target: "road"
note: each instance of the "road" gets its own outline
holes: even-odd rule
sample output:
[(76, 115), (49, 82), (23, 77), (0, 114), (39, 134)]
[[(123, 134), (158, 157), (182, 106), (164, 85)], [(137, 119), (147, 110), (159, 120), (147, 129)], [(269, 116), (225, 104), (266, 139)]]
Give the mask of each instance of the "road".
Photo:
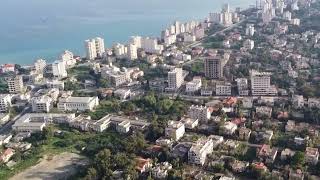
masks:
[(21, 113), (20, 113), (12, 119), (10, 120), (4, 125), (0, 128), (0, 135), (7, 134), (11, 132), (11, 128), (14, 123), (22, 116), (27, 113), (31, 111), (31, 107), (28, 106), (24, 108)]

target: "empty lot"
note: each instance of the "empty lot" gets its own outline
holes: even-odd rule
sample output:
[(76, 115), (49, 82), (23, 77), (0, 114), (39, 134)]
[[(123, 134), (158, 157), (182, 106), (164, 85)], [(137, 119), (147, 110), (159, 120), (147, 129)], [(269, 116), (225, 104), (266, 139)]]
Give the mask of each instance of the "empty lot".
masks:
[(74, 153), (61, 153), (63, 154), (56, 155), (51, 158), (45, 157), (42, 159), (40, 163), (27, 169), (24, 171), (10, 178), (10, 180), (22, 180), (20, 179), (27, 180), (59, 180), (66, 179), (76, 173), (79, 166), (86, 165), (89, 161), (84, 157)]

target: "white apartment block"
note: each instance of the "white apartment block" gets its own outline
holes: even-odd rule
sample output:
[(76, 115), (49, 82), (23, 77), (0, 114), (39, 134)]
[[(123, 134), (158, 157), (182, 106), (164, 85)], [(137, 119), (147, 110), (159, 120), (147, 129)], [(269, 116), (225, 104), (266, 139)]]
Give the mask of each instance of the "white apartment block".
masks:
[(97, 53), (95, 41), (94, 39), (90, 39), (92, 40), (87, 40), (85, 41), (86, 57), (89, 60), (95, 60), (93, 59), (97, 58)]
[(173, 71), (168, 72), (168, 90), (173, 91), (174, 91), (180, 88), (184, 81), (183, 75), (183, 71), (182, 68), (176, 68), (172, 70)]
[(127, 58), (131, 60), (136, 60), (138, 58), (137, 51), (137, 46), (134, 44), (129, 44), (127, 47)]
[(111, 64), (106, 66), (101, 69), (101, 76), (109, 81), (116, 87), (120, 86), (127, 83), (131, 82), (130, 73), (129, 73), (126, 71), (121, 71), (120, 68), (116, 67)]
[(196, 36), (188, 33), (184, 33), (183, 40), (184, 38), (184, 42), (191, 43), (196, 41)]
[(175, 43), (176, 43), (176, 39), (177, 39), (176, 35), (172, 34), (174, 35), (171, 35), (164, 37), (164, 42), (165, 46), (169, 46)]
[(245, 39), (243, 46), (245, 49), (252, 50), (255, 46), (255, 44), (253, 40), (247, 39), (246, 41)]
[(253, 36), (255, 32), (255, 29), (254, 24), (247, 24), (246, 29), (246, 35), (249, 36)]
[(64, 82), (63, 81), (53, 80), (51, 81), (47, 81), (46, 84), (47, 88), (55, 88), (60, 90), (64, 90)]
[(91, 111), (96, 107), (99, 105), (99, 101), (98, 97), (68, 97), (66, 98), (60, 98), (58, 103), (57, 106), (59, 110), (64, 111)]
[(60, 55), (60, 59), (65, 63), (65, 66), (69, 68), (75, 66), (75, 65), (77, 62), (75, 58), (74, 59), (74, 54), (70, 51), (66, 50)]
[(138, 47), (136, 48), (140, 48), (144, 49), (145, 52), (150, 53), (157, 54), (161, 54), (164, 48), (163, 45), (158, 44), (158, 40), (153, 38), (145, 37), (144, 37), (135, 36), (131, 37), (130, 43), (134, 44)]
[(165, 136), (174, 140), (174, 141), (178, 141), (181, 137), (182, 138), (185, 132), (185, 125), (182, 123), (178, 121), (169, 121), (168, 123), (168, 127), (165, 128)]
[(213, 142), (211, 138), (200, 138), (197, 142), (193, 144), (188, 153), (188, 162), (192, 164), (200, 165), (204, 165), (207, 155), (212, 153), (213, 151)]
[(283, 18), (286, 20), (291, 21), (292, 17), (292, 13), (289, 11), (285, 11), (283, 14)]
[(119, 58), (123, 58), (127, 53), (127, 48), (122, 44), (118, 43), (114, 45), (113, 48), (115, 56)]
[(59, 78), (63, 78), (67, 77), (67, 72), (66, 67), (64, 62), (62, 61), (56, 60), (58, 61), (55, 61), (52, 65), (52, 70), (53, 76)]
[(46, 61), (42, 59), (38, 59), (34, 64), (35, 70), (36, 72), (42, 74), (44, 72), (46, 65)]
[(263, 72), (258, 72), (253, 70), (253, 71), (250, 72), (251, 80), (251, 87), (252, 95), (254, 96), (273, 95), (277, 95), (277, 89), (273, 86), (271, 86), (271, 77), (270, 79), (271, 73)]
[(217, 85), (216, 83), (216, 87), (215, 91), (217, 96), (231, 96), (231, 92), (232, 94), (231, 90), (232, 88), (231, 83), (218, 83)]
[(320, 99), (316, 98), (309, 98), (307, 104), (308, 102), (308, 107), (311, 108), (320, 108)]
[(86, 57), (89, 60), (93, 60), (98, 57), (102, 57), (105, 52), (105, 48), (104, 39), (99, 37), (96, 37), (96, 38), (88, 40), (85, 41)]
[(50, 97), (46, 95), (42, 95), (44, 96), (35, 97), (31, 98), (32, 110), (34, 112), (38, 112), (38, 113), (42, 112), (46, 112), (46, 113), (50, 112), (51, 109), (53, 104), (53, 99)]
[(24, 91), (24, 85), (23, 81), (22, 76), (16, 76), (16, 77), (8, 79), (7, 81), (8, 87), (9, 92), (13, 94), (17, 94), (25, 92)]
[(118, 124), (117, 124), (116, 128), (117, 132), (124, 134), (128, 133), (130, 131), (131, 125), (129, 121), (124, 121), (122, 122)]
[(0, 112), (8, 112), (11, 105), (12, 96), (8, 94), (0, 94)]
[(189, 108), (188, 115), (189, 117), (193, 119), (197, 119), (202, 122), (207, 122), (211, 117), (211, 113), (208, 107), (204, 106), (197, 106), (193, 105)]
[(192, 93), (196, 92), (200, 90), (202, 86), (202, 82), (201, 77), (194, 77), (192, 81), (187, 83), (186, 84), (186, 92), (188, 93)]
[(96, 49), (97, 57), (102, 57), (104, 55), (105, 51), (105, 46), (104, 39), (99, 37), (97, 37), (93, 40), (95, 40), (95, 45)]

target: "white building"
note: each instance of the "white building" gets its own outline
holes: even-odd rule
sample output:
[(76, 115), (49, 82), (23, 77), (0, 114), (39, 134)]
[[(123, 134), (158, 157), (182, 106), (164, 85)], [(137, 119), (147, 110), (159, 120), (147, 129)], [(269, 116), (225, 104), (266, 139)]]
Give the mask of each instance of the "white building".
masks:
[(271, 73), (263, 72), (258, 72), (253, 70), (253, 71), (250, 72), (251, 80), (251, 87), (252, 95), (257, 96), (271, 95), (273, 96), (277, 95), (277, 89), (273, 86), (271, 86)]
[(25, 92), (24, 91), (24, 85), (22, 76), (16, 76), (16, 77), (8, 79), (7, 81), (8, 87), (9, 92), (13, 94), (17, 94)]
[(246, 40), (245, 40), (243, 45), (245, 49), (252, 50), (255, 46), (255, 44), (253, 40), (248, 39)]
[(46, 65), (46, 61), (42, 59), (38, 59), (34, 64), (35, 70), (36, 72), (42, 74), (44, 72)]
[(168, 72), (168, 90), (170, 91), (174, 91), (180, 88), (184, 81), (183, 75), (183, 71), (182, 68), (176, 68), (172, 70), (173, 71)]
[(74, 58), (74, 54), (70, 51), (66, 50), (60, 55), (61, 62), (62, 60), (65, 64), (65, 67), (69, 68), (74, 67), (77, 62), (78, 61)]
[(318, 162), (319, 157), (319, 153), (318, 148), (307, 147), (305, 153), (305, 159), (306, 163), (316, 165)]
[(127, 48), (122, 44), (118, 43), (114, 45), (113, 48), (115, 56), (119, 58), (123, 58), (127, 53)]
[(95, 60), (93, 59), (97, 58), (97, 53), (95, 41), (94, 39), (90, 39), (92, 40), (87, 40), (85, 41), (86, 57), (89, 60)]
[(184, 33), (183, 40), (184, 38), (184, 42), (191, 43), (196, 41), (196, 36), (188, 33)]
[(34, 112), (48, 112), (46, 113), (50, 112), (51, 109), (53, 104), (53, 99), (50, 97), (46, 95), (42, 95), (44, 96), (35, 97), (31, 98), (32, 110)]
[(193, 93), (199, 91), (201, 89), (202, 83), (201, 77), (194, 77), (192, 81), (187, 83), (186, 84), (186, 92), (189, 93)]
[(193, 144), (188, 153), (188, 162), (192, 164), (200, 165), (204, 165), (207, 155), (212, 153), (213, 151), (213, 142), (211, 138), (200, 138), (197, 142)]
[(153, 38), (145, 37), (144, 37), (135, 36), (131, 37), (130, 43), (134, 44), (138, 47), (136, 48), (140, 48), (144, 49), (145, 52), (150, 53), (157, 54), (161, 54), (164, 48), (163, 45), (158, 44), (158, 40)]
[(231, 88), (231, 83), (219, 83), (217, 84), (216, 85), (216, 89), (215, 89), (217, 97), (218, 96), (231, 96), (232, 91), (231, 93), (232, 86)]
[(11, 105), (12, 96), (8, 94), (0, 94), (0, 112), (8, 112)]
[(227, 135), (233, 135), (237, 129), (237, 125), (231, 122), (227, 122), (223, 125), (222, 129), (223, 127), (223, 133)]
[(60, 98), (58, 104), (57, 103), (57, 108), (62, 111), (92, 111), (95, 107), (99, 105), (99, 101), (98, 97), (68, 97), (66, 98)]
[(202, 122), (207, 122), (211, 117), (211, 113), (209, 108), (205, 106), (197, 106), (193, 105), (189, 108), (188, 115), (189, 117), (193, 119), (197, 119)]
[(169, 121), (168, 123), (168, 127), (165, 128), (165, 136), (170, 138), (174, 140), (174, 141), (178, 141), (181, 137), (182, 138), (185, 132), (185, 126), (182, 122), (176, 121)]
[(136, 60), (138, 58), (137, 51), (137, 46), (134, 44), (129, 44), (127, 47), (127, 58), (131, 60)]
[(57, 80), (53, 80), (51, 81), (47, 81), (46, 84), (47, 88), (55, 88), (60, 90), (64, 90), (64, 82), (62, 81)]
[(116, 126), (116, 128), (117, 132), (125, 134), (129, 132), (130, 130), (130, 128), (131, 126), (129, 121), (124, 121), (120, 123)]
[(291, 21), (292, 19), (292, 13), (289, 11), (285, 11), (283, 14), (283, 18), (286, 20)]
[(54, 77), (63, 78), (67, 77), (67, 72), (65, 64), (63, 61), (57, 61), (59, 60), (55, 61), (52, 65), (52, 72)]
[(320, 99), (316, 98), (309, 98), (308, 101), (308, 107), (311, 108), (320, 108)]
[(45, 127), (47, 123), (51, 123), (68, 122), (75, 118), (75, 114), (59, 114), (39, 113), (29, 113), (31, 114), (26, 114), (17, 119), (12, 127), (12, 129), (16, 132), (33, 132), (42, 131), (44, 127)]
[(291, 19), (291, 23), (290, 21), (291, 24), (296, 26), (300, 26), (301, 20), (297, 18), (295, 18)]
[(241, 96), (248, 96), (249, 94), (248, 80), (245, 78), (238, 78), (235, 80), (237, 83), (238, 94)]
[(176, 43), (176, 35), (174, 34), (172, 35), (171, 35), (164, 37), (164, 42), (165, 46), (169, 46), (175, 43)]
[(116, 89), (118, 90), (114, 91), (114, 95), (122, 100), (125, 100), (129, 98), (131, 94), (131, 90), (129, 89)]
[(255, 29), (254, 24), (247, 24), (246, 29), (246, 35), (249, 36), (253, 36), (255, 32)]
[(88, 40), (85, 41), (86, 57), (89, 60), (93, 60), (98, 57), (102, 57), (105, 52), (105, 50), (104, 39), (100, 38), (101, 37), (96, 37), (96, 38)]

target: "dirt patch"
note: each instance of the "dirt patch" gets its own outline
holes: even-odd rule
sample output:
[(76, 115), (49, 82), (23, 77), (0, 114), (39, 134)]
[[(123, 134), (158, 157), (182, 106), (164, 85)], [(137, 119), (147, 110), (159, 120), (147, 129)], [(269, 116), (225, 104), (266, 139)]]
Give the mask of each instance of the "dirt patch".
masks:
[(42, 159), (40, 163), (27, 169), (24, 171), (10, 178), (10, 180), (22, 180), (20, 179), (27, 180), (61, 180), (66, 179), (71, 176), (77, 173), (78, 167), (81, 166), (88, 164), (88, 160), (84, 157), (74, 153), (64, 153), (54, 156), (47, 156)]

